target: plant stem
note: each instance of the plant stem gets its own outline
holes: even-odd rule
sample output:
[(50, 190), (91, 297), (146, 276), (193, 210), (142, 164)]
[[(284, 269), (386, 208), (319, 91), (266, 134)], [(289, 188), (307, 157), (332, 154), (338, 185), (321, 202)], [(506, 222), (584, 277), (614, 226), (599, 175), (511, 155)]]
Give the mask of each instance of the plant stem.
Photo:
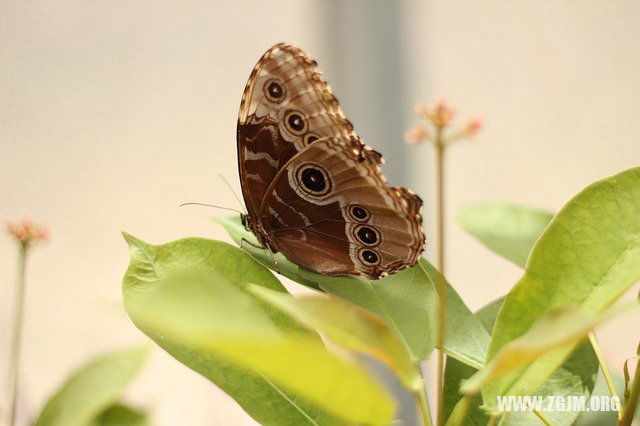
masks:
[[(633, 378), (631, 387), (629, 397), (624, 403), (624, 407), (620, 416), (618, 424), (620, 426), (627, 426), (631, 425), (634, 417), (637, 404), (640, 397), (640, 358), (637, 362), (635, 372)], [(640, 346), (639, 351), (640, 353)]]
[(549, 426), (553, 426), (553, 425), (550, 420), (545, 417), (541, 412), (535, 409), (533, 409), (533, 413), (546, 425)]
[(487, 426), (492, 426), (496, 425), (497, 421), (498, 420), (500, 416), (496, 414), (492, 414), (494, 415), (491, 415), (490, 419), (487, 424)]
[[(418, 389), (413, 391), (413, 393), (416, 403), (419, 408), (419, 412), (421, 417), (422, 423), (423, 426), (432, 426), (432, 420), (424, 383), (422, 383)], [(419, 364), (416, 364), (418, 371), (421, 375)]]
[(20, 247), (18, 262), (18, 270), (16, 294), (15, 313), (9, 369), (9, 387), (10, 391), (9, 414), (9, 425), (14, 426), (16, 422), (19, 384), (19, 364), (24, 312), (25, 275), (26, 267), (26, 259), (28, 248), (27, 244), (21, 244)]
[(467, 394), (458, 401), (454, 407), (448, 419), (447, 418), (446, 426), (459, 426), (463, 424), (467, 414), (475, 398), (476, 394)]
[(613, 383), (609, 372), (594, 333), (590, 332), (588, 336), (599, 363), (604, 376), (605, 380), (610, 392), (611, 396), (618, 397)]
[(439, 350), (437, 360), (437, 422), (438, 426), (442, 426), (444, 423), (443, 389), (444, 379), (444, 352), (446, 309), (445, 257), (445, 233), (444, 214), (445, 210), (444, 205), (444, 164), (445, 144), (442, 138), (442, 129), (439, 125), (436, 129), (435, 145), (436, 149), (436, 162), (437, 226), (437, 237), (438, 267), (439, 273), (437, 283), (437, 291), (439, 304), (438, 315), (438, 330), (436, 346)]

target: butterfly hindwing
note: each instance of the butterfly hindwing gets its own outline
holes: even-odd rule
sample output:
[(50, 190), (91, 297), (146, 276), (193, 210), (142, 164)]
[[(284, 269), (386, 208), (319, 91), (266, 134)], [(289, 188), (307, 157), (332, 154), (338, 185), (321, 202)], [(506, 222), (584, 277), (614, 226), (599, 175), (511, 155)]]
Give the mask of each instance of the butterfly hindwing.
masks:
[(422, 203), (419, 197), (403, 188), (388, 188), (378, 168), (349, 149), (346, 143), (336, 138), (319, 140), (294, 156), (279, 174), (270, 189), (271, 196), (265, 199), (262, 209), (262, 216), (267, 218), (266, 227), (276, 248), (297, 264), (320, 273), (330, 275), (344, 275), (353, 274), (376, 278), (415, 263), (422, 250), (424, 241), (421, 224), (420, 210)]

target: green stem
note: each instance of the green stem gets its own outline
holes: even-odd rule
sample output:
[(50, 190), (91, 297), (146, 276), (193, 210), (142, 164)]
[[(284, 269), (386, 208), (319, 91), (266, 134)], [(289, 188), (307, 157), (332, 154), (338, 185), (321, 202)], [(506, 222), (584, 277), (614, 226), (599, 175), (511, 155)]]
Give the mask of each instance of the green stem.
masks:
[[(629, 397), (624, 403), (624, 407), (620, 416), (618, 424), (620, 426), (627, 426), (631, 425), (634, 417), (637, 404), (640, 397), (640, 358), (637, 363), (630, 391)], [(640, 346), (638, 351), (640, 353)]]
[[(432, 420), (424, 383), (422, 383), (418, 389), (412, 392), (418, 406), (421, 419), (423, 426), (432, 426)], [(421, 375), (419, 364), (416, 364), (419, 374)]]
[(9, 369), (9, 387), (10, 391), (9, 412), (9, 426), (15, 426), (16, 422), (19, 381), (19, 366), (22, 336), (24, 309), (25, 278), (26, 260), (28, 245), (21, 244), (19, 253), (18, 264), (18, 270), (16, 294), (15, 313)]
[(535, 409), (534, 408), (533, 412), (545, 425), (549, 426), (553, 426), (553, 425), (549, 419), (545, 417), (542, 413)]
[(436, 186), (437, 200), (436, 204), (437, 208), (437, 236), (438, 268), (439, 272), (436, 291), (437, 289), (439, 307), (438, 312), (438, 329), (436, 347), (438, 348), (437, 367), (437, 422), (438, 426), (444, 425), (444, 352), (446, 309), (445, 255), (445, 249), (444, 198), (444, 163), (445, 145), (442, 140), (442, 128), (437, 126), (435, 139), (436, 155)]
[(588, 336), (599, 363), (604, 376), (605, 380), (610, 392), (611, 396), (618, 397), (613, 383), (609, 372), (594, 333), (590, 332)]
[(452, 411), (446, 423), (446, 426), (459, 426), (463, 424), (467, 414), (475, 398), (475, 394), (467, 394), (457, 402)]
[(494, 414), (492, 415), (491, 415), (490, 419), (487, 424), (487, 426), (493, 426), (497, 424), (497, 420), (498, 420), (500, 416), (498, 414)]

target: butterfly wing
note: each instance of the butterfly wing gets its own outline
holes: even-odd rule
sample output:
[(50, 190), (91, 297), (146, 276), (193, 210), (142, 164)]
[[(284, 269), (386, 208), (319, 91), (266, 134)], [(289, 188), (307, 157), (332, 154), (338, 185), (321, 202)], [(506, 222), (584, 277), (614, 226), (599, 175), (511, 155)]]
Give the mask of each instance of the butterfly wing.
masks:
[[(282, 251), (288, 259), (311, 270), (328, 275), (362, 275), (375, 278), (415, 263), (424, 245), (420, 213), (421, 199), (403, 188), (388, 188), (380, 170), (382, 156), (362, 143), (340, 110), (338, 102), (316, 70), (316, 63), (297, 47), (279, 44), (267, 51), (258, 62), (249, 79), (242, 98), (237, 130), (239, 168), (243, 194), (248, 212), (250, 229), (271, 249)], [(305, 182), (312, 188), (327, 185), (320, 192), (307, 189)]]
[(275, 178), (261, 207), (261, 219), (272, 243), (291, 261), (310, 270), (327, 275), (360, 275), (375, 279), (416, 263), (425, 245), (420, 212), (422, 200), (405, 188), (387, 187), (378, 165), (378, 157), (353, 150), (350, 144), (339, 138), (326, 138), (314, 142), (289, 160)]
[[(343, 116), (336, 99), (330, 91), (327, 84), (316, 70), (317, 63), (309, 58), (304, 52), (293, 46), (278, 44), (269, 49), (258, 62), (250, 76), (242, 98), (237, 129), (238, 156), (240, 177), (243, 195), (250, 217), (255, 217), (271, 183), (284, 164), (298, 152), (321, 137), (338, 137), (346, 141), (354, 149), (362, 150), (364, 146), (353, 132), (353, 125)], [(376, 152), (370, 156), (381, 158)]]

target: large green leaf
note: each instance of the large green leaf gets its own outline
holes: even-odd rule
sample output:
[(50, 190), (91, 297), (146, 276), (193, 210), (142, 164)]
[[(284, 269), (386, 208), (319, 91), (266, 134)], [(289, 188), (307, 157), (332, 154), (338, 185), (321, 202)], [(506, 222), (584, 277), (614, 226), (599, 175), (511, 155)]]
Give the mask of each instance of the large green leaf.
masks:
[[(353, 423), (350, 417), (361, 415), (357, 402), (351, 401), (352, 411), (346, 409), (337, 414), (336, 404), (344, 404), (348, 396), (365, 398), (365, 402), (372, 401), (381, 409), (377, 413), (382, 420), (391, 403), (378, 387), (364, 388), (363, 382), (370, 379), (355, 366), (343, 363), (327, 352), (316, 334), (309, 331), (285, 314), (247, 292), (248, 283), (254, 283), (275, 291), (286, 292), (274, 276), (245, 252), (225, 243), (197, 238), (189, 238), (158, 246), (151, 245), (125, 234), (130, 247), (131, 262), (123, 280), (123, 292), (126, 309), (136, 326), (178, 360), (206, 377), (235, 399), (254, 419), (263, 424), (284, 425)], [(307, 389), (300, 389), (300, 379), (316, 380), (315, 374), (322, 374), (327, 380), (317, 386), (306, 382)], [(337, 399), (320, 399), (331, 385), (333, 393), (340, 394), (346, 389), (354, 392)], [(345, 376), (354, 371), (353, 383), (337, 382), (334, 369)], [(367, 391), (380, 397), (367, 400)], [(181, 276), (181, 271), (189, 271), (189, 275)]]
[[(561, 396), (567, 398), (572, 396), (588, 398), (595, 388), (594, 379), (598, 371), (598, 361), (589, 342), (581, 345), (560, 368), (556, 369), (543, 385), (535, 391), (535, 395), (544, 396)], [(445, 418), (449, 417), (462, 395), (459, 390), (461, 382), (471, 377), (477, 370), (454, 359), (448, 357), (445, 372)], [(500, 421), (501, 426), (512, 426), (529, 424), (534, 425), (540, 425), (540, 419), (532, 412), (515, 412), (507, 412)], [(499, 298), (478, 311), (476, 315), (486, 329), (491, 332), (504, 298)], [(487, 413), (480, 408), (482, 401), (481, 395), (476, 395), (467, 414), (463, 424), (468, 425), (485, 424), (488, 420)], [(580, 413), (571, 411), (545, 412), (546, 417), (555, 425), (571, 425)]]
[[(435, 286), (439, 275), (435, 268), (425, 259), (421, 259), (419, 264), (387, 277), (374, 281), (359, 277), (332, 277), (320, 275), (301, 268), (290, 262), (278, 253), (276, 257), (282, 274), (304, 285), (339, 296), (379, 316), (386, 321), (390, 328), (409, 349), (415, 358), (424, 359), (428, 357), (435, 343), (435, 318), (437, 318), (437, 297)], [(455, 290), (447, 282), (447, 308), (445, 350), (447, 354), (467, 364), (478, 368), (484, 364), (489, 339), (489, 335), (461, 299)], [(254, 236), (243, 228), (238, 217), (216, 219), (239, 245), (242, 239), (255, 242)], [(242, 248), (271, 269), (276, 269), (268, 251), (243, 243)]]
[[(391, 420), (394, 404), (386, 391), (363, 369), (353, 362), (329, 352), (315, 334), (287, 333), (275, 327), (261, 305), (249, 294), (214, 271), (199, 274), (190, 271), (163, 278), (144, 293), (130, 294), (127, 298), (127, 310), (138, 326), (162, 345), (172, 342), (181, 347), (179, 355), (190, 361), (197, 358), (207, 364), (210, 369), (220, 369), (224, 373), (232, 373), (226, 366), (238, 366), (250, 371), (288, 395), (291, 403), (296, 403), (299, 410), (295, 417), (274, 403), (262, 407), (278, 417), (268, 421), (272, 424), (337, 424), (341, 419), (350, 424), (385, 424)], [(331, 419), (304, 409), (303, 399), (336, 417)], [(248, 393), (244, 397), (261, 399), (260, 395)], [(244, 392), (254, 392), (253, 387)]]
[(313, 296), (298, 297), (296, 298), (256, 286), (252, 291), (262, 298), (290, 315), (302, 323), (324, 334), (334, 342), (347, 348), (371, 355), (387, 365), (392, 371), (396, 373), (401, 383), (409, 389), (414, 390), (424, 386), (421, 376), (405, 346), (401, 343), (382, 320), (369, 312), (354, 305), (335, 297)]
[(463, 228), (491, 250), (516, 264), (524, 268), (531, 249), (554, 215), (548, 212), (517, 205), (502, 203), (483, 203), (466, 206), (461, 209), (457, 217), (457, 221)]
[(138, 373), (148, 357), (150, 351), (150, 347), (144, 346), (103, 355), (91, 361), (73, 373), (60, 389), (56, 392), (46, 404), (35, 422), (35, 426), (87, 426), (119, 399), (124, 388)]
[[(597, 313), (609, 306), (640, 277), (640, 168), (634, 168), (590, 185), (570, 201), (554, 218), (535, 245), (528, 261), (524, 275), (508, 295), (496, 321), (489, 350), (490, 360), (506, 345), (525, 333), (546, 309), (568, 304), (579, 304), (586, 312)], [(495, 407), (496, 395), (531, 394), (558, 367), (571, 352), (571, 348), (554, 351), (536, 360), (526, 367), (504, 376), (483, 387), (483, 402), (490, 408)]]

